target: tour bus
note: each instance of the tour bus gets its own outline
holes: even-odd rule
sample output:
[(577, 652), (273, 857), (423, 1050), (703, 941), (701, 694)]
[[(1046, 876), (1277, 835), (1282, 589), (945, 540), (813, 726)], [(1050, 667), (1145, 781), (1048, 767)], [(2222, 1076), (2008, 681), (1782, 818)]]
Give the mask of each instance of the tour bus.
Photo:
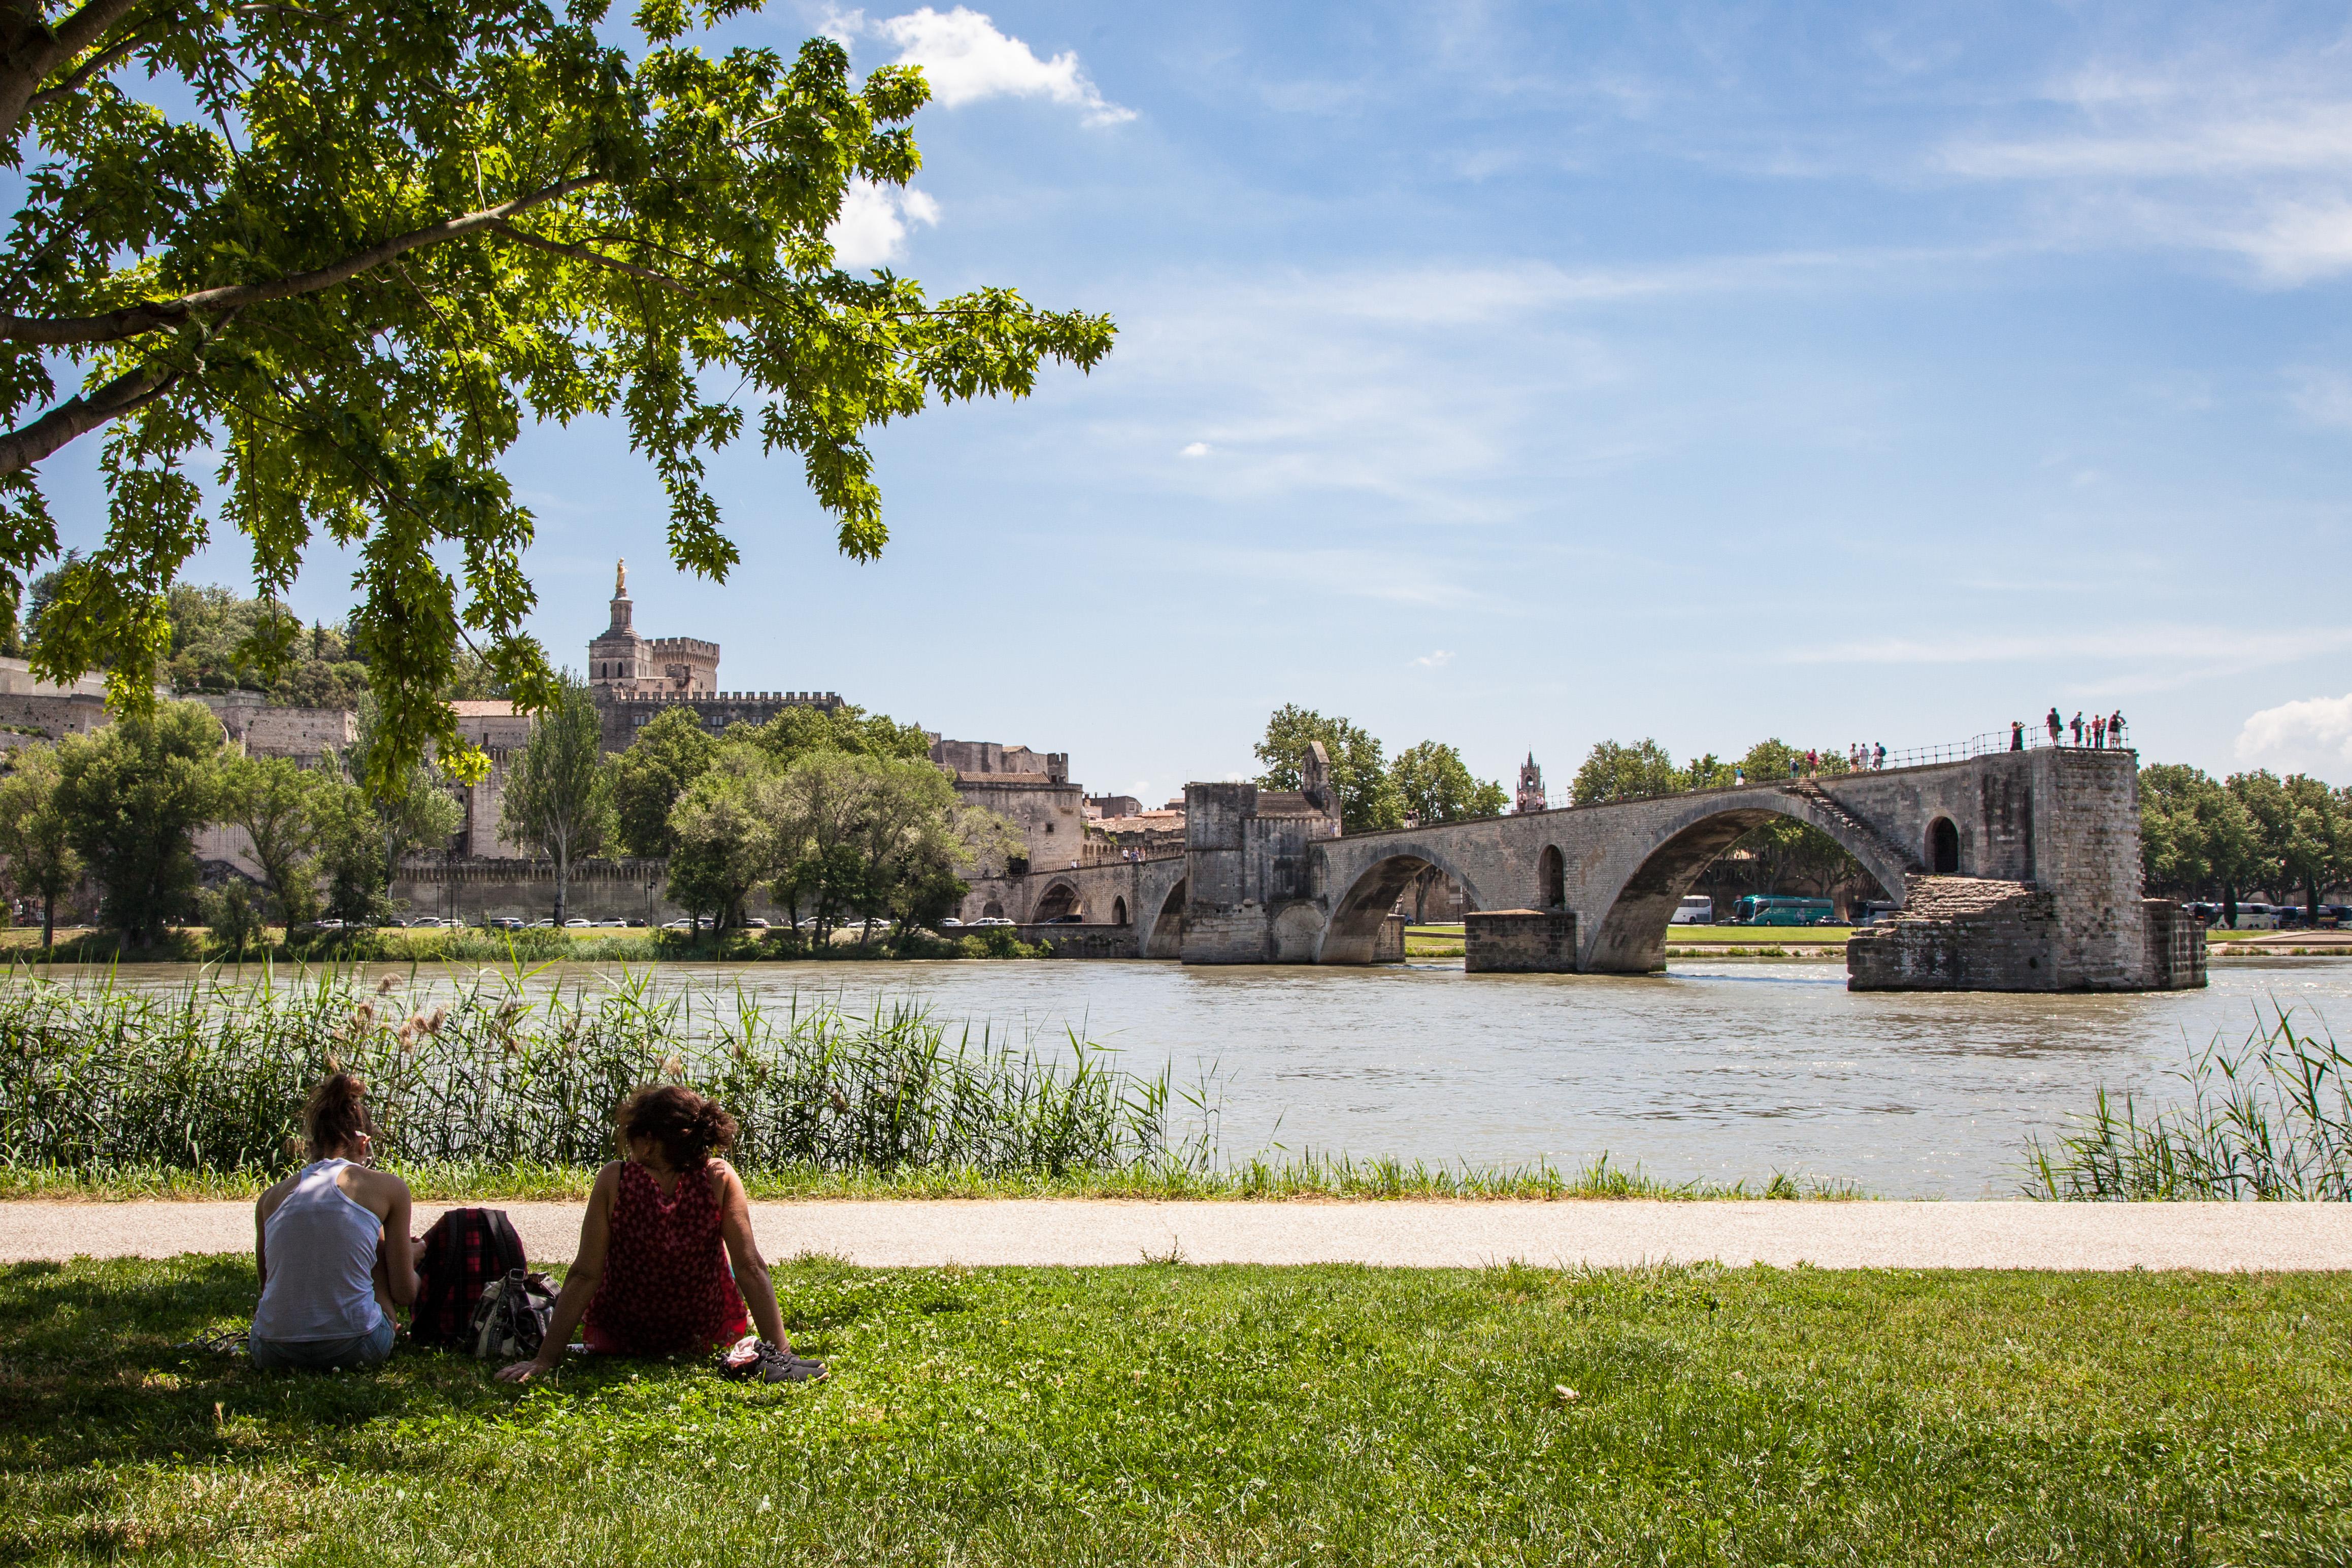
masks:
[(1750, 894), (1738, 900), (1730, 924), (1740, 925), (1817, 925), (1835, 924), (1834, 904), (1828, 899)]
[(1709, 895), (1687, 895), (1681, 898), (1677, 907), (1670, 916), (1670, 924), (1713, 924), (1715, 920), (1713, 901)]

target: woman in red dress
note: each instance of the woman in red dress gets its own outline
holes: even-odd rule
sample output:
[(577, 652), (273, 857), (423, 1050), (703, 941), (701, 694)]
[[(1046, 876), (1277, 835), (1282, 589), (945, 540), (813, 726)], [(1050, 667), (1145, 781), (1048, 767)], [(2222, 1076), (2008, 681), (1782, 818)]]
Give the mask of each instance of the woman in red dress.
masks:
[(592, 1191), (579, 1246), (537, 1358), (501, 1368), (499, 1379), (520, 1383), (559, 1367), (576, 1325), (591, 1353), (637, 1355), (699, 1354), (735, 1343), (756, 1322), (760, 1333), (756, 1374), (767, 1381), (815, 1381), (827, 1375), (824, 1364), (793, 1355), (783, 1330), (768, 1269), (752, 1236), (744, 1186), (721, 1152), (732, 1145), (738, 1124), (725, 1109), (682, 1085), (643, 1086), (625, 1098), (616, 1115), (616, 1134), (625, 1157), (604, 1166)]

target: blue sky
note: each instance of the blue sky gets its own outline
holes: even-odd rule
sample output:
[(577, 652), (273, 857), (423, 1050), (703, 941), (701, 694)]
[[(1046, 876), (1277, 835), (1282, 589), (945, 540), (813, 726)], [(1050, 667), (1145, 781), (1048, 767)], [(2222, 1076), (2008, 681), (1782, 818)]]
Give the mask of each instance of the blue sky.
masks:
[[(1187, 780), (1244, 773), (1267, 711), (1286, 700), (1355, 717), (1394, 748), (1437, 737), (1503, 780), (1531, 748), (1559, 789), (1594, 740), (1654, 736), (1679, 755), (1736, 752), (1766, 735), (1821, 746), (1950, 742), (2061, 707), (2125, 711), (2147, 758), (2305, 768), (2352, 781), (2352, 609), (2344, 600), (2352, 425), (2352, 36), (2342, 6), (1978, 4), (1910, 6), (1063, 5), (772, 10), (728, 34), (787, 46), (817, 29), (845, 37), (861, 69), (906, 57), (928, 63), (940, 99), (916, 121), (926, 161), (910, 195), (862, 200), (841, 245), (946, 291), (988, 281), (1118, 319), (1119, 347), (1093, 375), (1052, 373), (1032, 401), (939, 411), (876, 438), (893, 543), (877, 564), (843, 562), (793, 465), (738, 449), (713, 467), (744, 564), (718, 587), (667, 565), (659, 486), (609, 426), (535, 433), (510, 465), (540, 518), (538, 634), (577, 664), (625, 554), (643, 631), (718, 638), (729, 689), (822, 688), (952, 735), (1066, 751), (1087, 785), (1161, 800)], [(51, 468), (69, 532), (94, 534), (96, 495), (82, 455)], [(298, 609), (332, 616), (350, 601), (346, 570), (322, 556), (299, 586)], [(199, 562), (198, 580), (247, 576), (234, 539)]]

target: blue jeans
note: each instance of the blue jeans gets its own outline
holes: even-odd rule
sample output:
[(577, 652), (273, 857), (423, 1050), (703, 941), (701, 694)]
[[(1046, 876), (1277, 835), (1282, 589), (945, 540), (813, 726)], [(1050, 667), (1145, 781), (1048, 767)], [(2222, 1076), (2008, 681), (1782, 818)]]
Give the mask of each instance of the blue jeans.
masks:
[(258, 1368), (318, 1370), (375, 1364), (388, 1359), (395, 1341), (395, 1325), (386, 1317), (373, 1333), (346, 1338), (318, 1341), (271, 1342), (257, 1337), (249, 1337), (247, 1346), (252, 1364)]

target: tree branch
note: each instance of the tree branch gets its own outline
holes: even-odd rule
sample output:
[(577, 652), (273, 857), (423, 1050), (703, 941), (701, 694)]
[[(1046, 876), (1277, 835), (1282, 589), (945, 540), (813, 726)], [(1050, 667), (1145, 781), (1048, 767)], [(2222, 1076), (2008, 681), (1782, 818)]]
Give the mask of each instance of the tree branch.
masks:
[(77, 395), (19, 430), (0, 436), (0, 476), (12, 475), (31, 467), (72, 441), (121, 415), (133, 411), (167, 391), (182, 378), (181, 370), (152, 361), (114, 378), (89, 393)]
[(132, 9), (139, 0), (89, 0), (52, 27), (43, 20), (39, 0), (15, 0), (0, 37), (0, 143), (15, 144), (24, 117), (41, 82), (60, 65), (97, 45), (105, 33)]
[(10, 316), (0, 318), (0, 340), (56, 346), (110, 342), (177, 326), (196, 314), (229, 311), (310, 294), (335, 287), (410, 251), (504, 226), (504, 219), (607, 181), (604, 175), (590, 175), (567, 180), (507, 202), (387, 239), (331, 265), (269, 282), (217, 287), (89, 317), (47, 319)]
[(609, 268), (655, 284), (675, 293), (690, 298), (699, 298), (698, 291), (682, 281), (655, 270), (622, 261), (586, 247), (553, 241), (528, 233), (503, 221), (491, 225), (500, 234), (528, 246)]
[(35, 92), (27, 101), (27, 108), (34, 108), (68, 97), (82, 87), (93, 77), (110, 68), (141, 46), (155, 41), (137, 35), (110, 46), (85, 62), (58, 85)]

